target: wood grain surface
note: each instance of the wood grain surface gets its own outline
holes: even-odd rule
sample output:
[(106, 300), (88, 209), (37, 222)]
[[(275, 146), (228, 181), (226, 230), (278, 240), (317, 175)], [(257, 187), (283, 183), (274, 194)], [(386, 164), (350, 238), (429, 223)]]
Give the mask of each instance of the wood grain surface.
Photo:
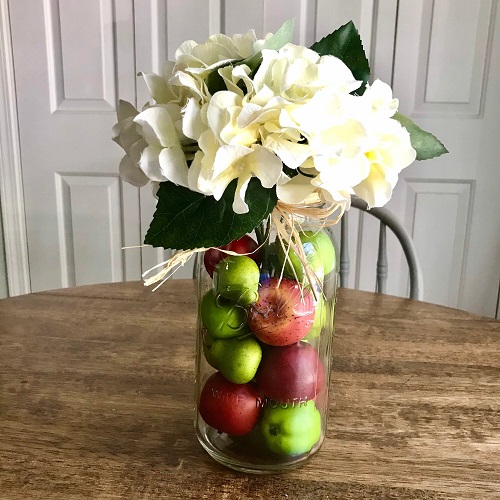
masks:
[(337, 311), (332, 384), (333, 395), (327, 438), (320, 452), (300, 469), (281, 475), (255, 476), (230, 471), (212, 460), (200, 447), (193, 429), (193, 382), (196, 306), (192, 281), (174, 280), (153, 293), (137, 282), (73, 288), (0, 300), (0, 499), (240, 499), (477, 499), (500, 498), (500, 322), (455, 310), (399, 298), (341, 289)]

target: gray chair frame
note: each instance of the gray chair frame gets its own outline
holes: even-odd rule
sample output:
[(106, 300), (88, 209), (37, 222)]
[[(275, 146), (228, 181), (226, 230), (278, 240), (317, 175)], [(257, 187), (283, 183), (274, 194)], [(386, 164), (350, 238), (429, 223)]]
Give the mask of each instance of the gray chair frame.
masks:
[[(375, 217), (380, 221), (379, 242), (377, 264), (376, 291), (385, 295), (388, 271), (386, 232), (386, 226), (395, 234), (401, 245), (406, 258), (409, 269), (410, 285), (410, 299), (423, 300), (423, 280), (421, 268), (413, 241), (401, 222), (388, 209), (381, 207), (368, 209), (367, 203), (363, 200), (354, 196), (351, 199), (351, 206)], [(350, 268), (348, 244), (348, 212), (346, 212), (341, 219), (341, 232), (339, 273), (340, 275), (340, 287), (346, 287)]]

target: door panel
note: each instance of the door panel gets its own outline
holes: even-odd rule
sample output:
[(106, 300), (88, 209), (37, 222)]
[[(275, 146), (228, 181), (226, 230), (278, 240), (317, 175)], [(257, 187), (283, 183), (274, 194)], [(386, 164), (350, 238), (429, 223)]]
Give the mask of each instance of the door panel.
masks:
[(33, 291), (90, 283), (138, 279), (140, 275), (140, 256), (137, 252), (123, 253), (122, 246), (137, 243), (139, 204), (137, 189), (123, 186), (118, 176), (119, 150), (110, 140), (111, 128), (115, 121), (115, 96), (135, 99), (135, 85), (133, 52), (128, 49), (133, 45), (132, 2), (118, 2), (115, 6), (111, 0), (95, 0), (83, 3), (73, 0), (49, 0), (34, 2), (27, 0), (10, 1), (10, 9), (16, 80), (31, 281)]
[(420, 0), (413, 2), (400, 2), (394, 69), (394, 92), (400, 99), (401, 111), (432, 132), (446, 144), (451, 154), (426, 162), (416, 162), (402, 174), (401, 186), (390, 206), (402, 213), (407, 226), (411, 230), (423, 265), (424, 283), (424, 300), (494, 316), (500, 271), (500, 177), (498, 173), (500, 150), (498, 138), (500, 99), (496, 91), (500, 84), (500, 43), (496, 0)]

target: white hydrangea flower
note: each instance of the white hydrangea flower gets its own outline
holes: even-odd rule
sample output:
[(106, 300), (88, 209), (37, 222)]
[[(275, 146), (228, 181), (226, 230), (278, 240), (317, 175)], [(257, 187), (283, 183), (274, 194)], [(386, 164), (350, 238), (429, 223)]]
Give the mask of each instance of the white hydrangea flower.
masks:
[(326, 88), (318, 92), (307, 102), (300, 106), (282, 109), (280, 120), (281, 125), (297, 129), (307, 140), (312, 155), (300, 167), (300, 175), (284, 182), (278, 188), (278, 197), (288, 203), (301, 203), (316, 187), (324, 199), (338, 200), (348, 200), (350, 194), (356, 194), (365, 200), (369, 206), (382, 206), (388, 202), (401, 170), (413, 162), (416, 154), (411, 145), (408, 132), (396, 121), (391, 118), (397, 110), (398, 101), (392, 97), (392, 91), (388, 85), (378, 80), (372, 86), (368, 86), (363, 96), (350, 95), (342, 91), (349, 89), (337, 86), (337, 94)]
[(266, 49), (262, 50), (262, 62), (254, 78), (255, 91), (259, 92), (264, 87), (271, 89), (273, 93), (291, 102), (304, 103), (313, 97), (315, 93), (324, 88), (329, 88), (331, 92), (349, 93), (359, 88), (361, 82), (355, 80), (349, 68), (339, 59), (333, 56), (320, 56), (311, 49), (289, 43), (278, 51)]
[[(238, 180), (232, 209), (238, 214), (249, 211), (245, 196), (249, 181), (255, 176), (266, 189), (276, 186), (278, 199), (291, 204), (303, 203), (312, 193), (318, 193), (323, 200), (349, 206), (351, 194), (358, 194), (371, 206), (381, 206), (389, 200), (400, 172), (416, 158), (407, 132), (393, 117), (399, 106), (389, 86), (378, 80), (367, 86), (362, 97), (354, 94), (361, 84), (341, 60), (332, 56), (321, 56), (310, 49), (289, 43), (279, 50), (262, 49), (262, 62), (252, 78), (252, 70), (245, 64), (233, 64), (249, 57), (262, 48), (264, 40), (257, 40), (254, 31), (241, 35), (214, 35), (201, 45), (191, 41), (184, 42), (176, 52), (176, 61), (166, 63), (161, 75), (142, 74), (153, 101), (140, 113), (131, 105), (121, 104), (118, 123), (113, 130), (114, 140), (125, 149), (126, 154), (120, 167), (123, 177), (135, 185), (143, 185), (149, 180), (155, 183), (169, 181), (219, 199), (232, 181)], [(227, 90), (209, 94), (206, 78), (211, 71), (218, 71)], [(295, 171), (295, 175), (285, 176), (283, 165)]]
[(201, 75), (208, 72), (217, 67), (232, 61), (242, 60), (247, 58), (259, 51), (265, 40), (257, 40), (254, 30), (250, 30), (245, 34), (235, 35), (231, 37), (224, 34), (216, 34), (209, 37), (204, 43), (200, 44), (192, 40), (184, 41), (175, 53), (175, 60), (176, 62), (174, 71), (185, 71), (192, 74)]
[(210, 72), (234, 62), (244, 60), (260, 50), (266, 40), (257, 40), (254, 30), (249, 30), (246, 34), (236, 35), (232, 37), (222, 34), (211, 35), (204, 43), (200, 44), (192, 40), (185, 41), (177, 50), (175, 54), (175, 64), (172, 69), (173, 75), (170, 80), (172, 84), (186, 87), (193, 93), (197, 95), (205, 102), (209, 100), (210, 96), (205, 79)]

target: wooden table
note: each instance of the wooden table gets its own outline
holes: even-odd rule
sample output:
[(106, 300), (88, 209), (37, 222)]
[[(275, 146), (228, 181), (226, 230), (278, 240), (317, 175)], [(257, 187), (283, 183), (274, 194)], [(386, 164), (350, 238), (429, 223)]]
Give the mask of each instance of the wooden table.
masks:
[(175, 280), (153, 293), (138, 283), (98, 285), (27, 295), (0, 301), (0, 499), (102, 499), (106, 498), (229, 499), (369, 499), (500, 498), (500, 321), (429, 304), (352, 290), (341, 290), (337, 311), (332, 403), (328, 433), (322, 449), (305, 467), (283, 475), (255, 476), (230, 471), (212, 460), (198, 444), (193, 427), (193, 364), (196, 307), (192, 281)]

